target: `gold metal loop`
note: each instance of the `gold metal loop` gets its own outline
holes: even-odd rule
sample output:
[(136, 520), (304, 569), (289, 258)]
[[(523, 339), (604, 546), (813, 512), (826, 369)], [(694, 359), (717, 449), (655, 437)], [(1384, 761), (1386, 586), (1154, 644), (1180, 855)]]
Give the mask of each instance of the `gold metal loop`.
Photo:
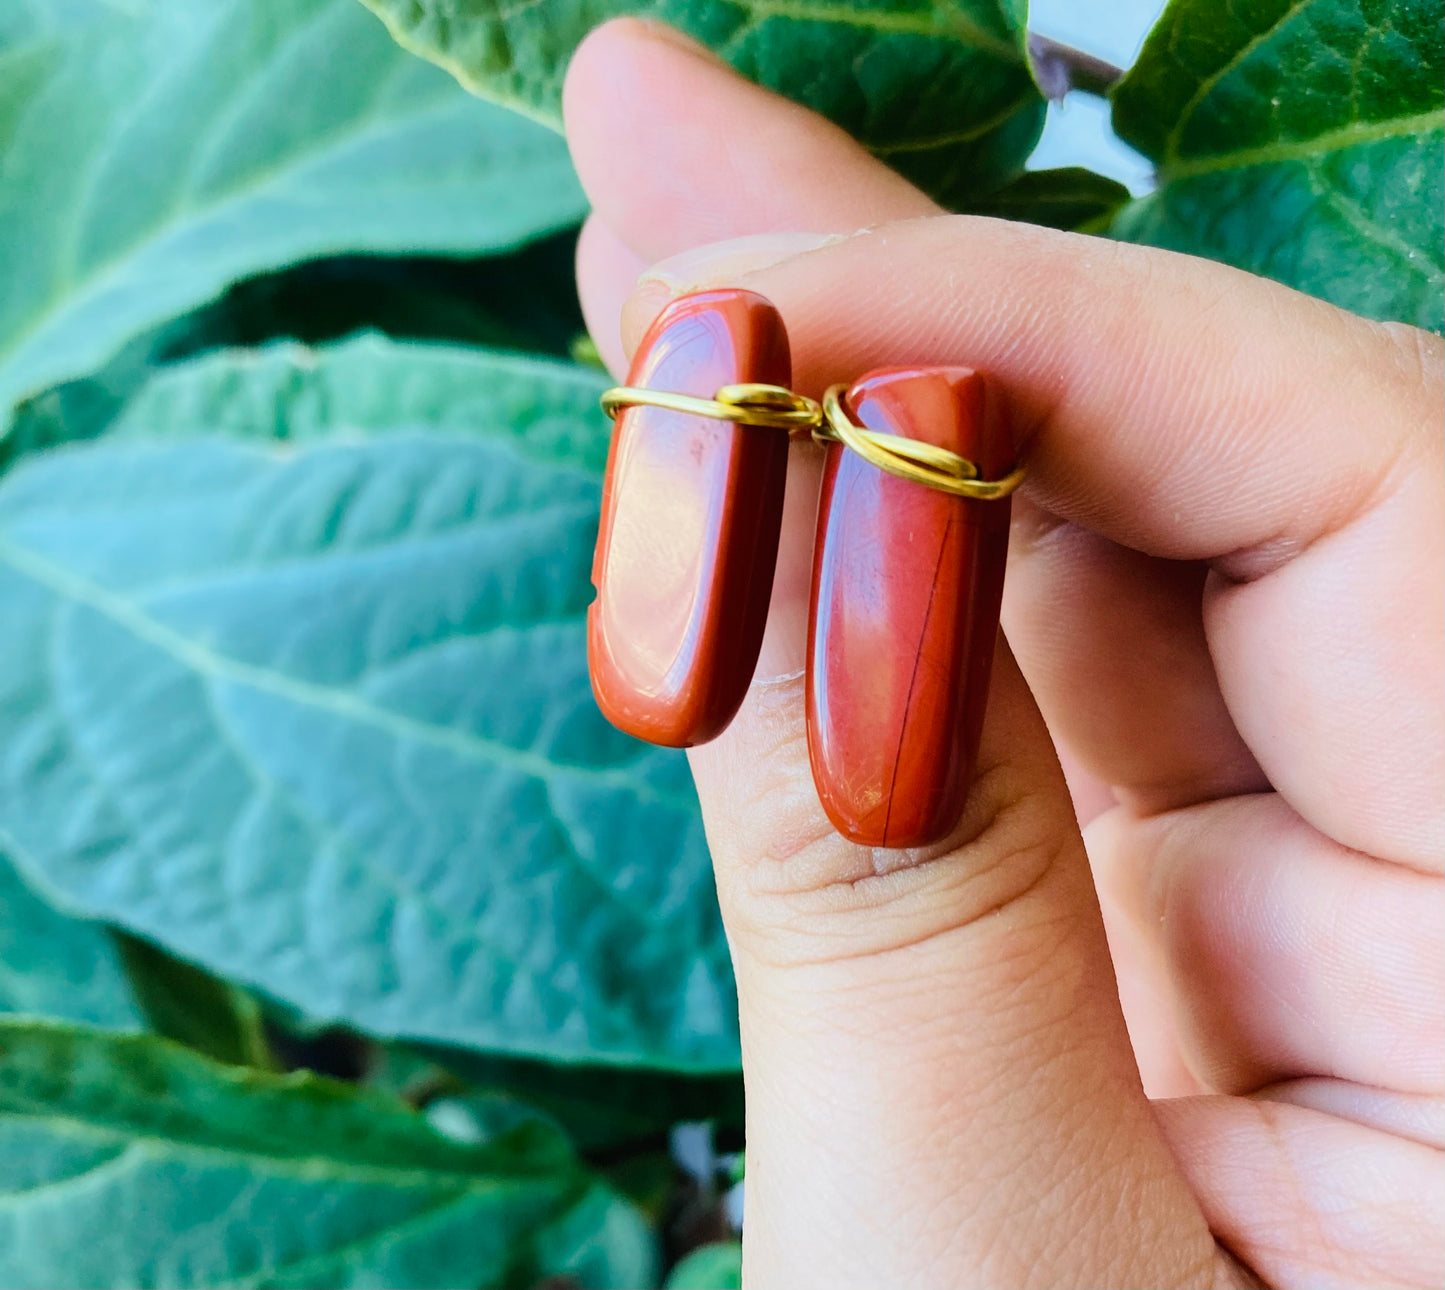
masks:
[(840, 384), (828, 388), (821, 405), (824, 420), (812, 432), (816, 441), (841, 443), (879, 469), (901, 478), (957, 496), (977, 500), (994, 500), (1008, 496), (1024, 479), (1027, 470), (1022, 464), (1000, 480), (979, 480), (976, 464), (950, 451), (917, 441), (865, 429), (852, 421), (843, 405), (842, 396), (846, 387)]
[(724, 386), (710, 399), (637, 387), (615, 387), (606, 391), (601, 398), (602, 410), (613, 419), (626, 407), (642, 405), (744, 425), (793, 430), (811, 430), (821, 422), (821, 410), (816, 402), (781, 386), (747, 383)]
[(744, 425), (811, 433), (817, 443), (841, 443), (883, 472), (963, 498), (990, 500), (1006, 497), (1020, 485), (1026, 473), (1023, 464), (1000, 480), (979, 480), (976, 465), (955, 453), (920, 441), (866, 429), (853, 422), (843, 405), (844, 385), (835, 385), (827, 391), (821, 404), (778, 385), (744, 383), (722, 386), (712, 399), (623, 385), (609, 389), (600, 397), (603, 410), (612, 419), (628, 406), (647, 406)]

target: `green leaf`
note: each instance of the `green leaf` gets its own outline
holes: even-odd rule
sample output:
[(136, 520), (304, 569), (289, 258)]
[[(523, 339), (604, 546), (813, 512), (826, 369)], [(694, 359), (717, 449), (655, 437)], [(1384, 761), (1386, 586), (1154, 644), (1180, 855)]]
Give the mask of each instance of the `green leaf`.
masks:
[(120, 6), (98, 0), (22, 0), (0, 25), (0, 265), (0, 428), (14, 402), (102, 365), (130, 338), (217, 295), (234, 279), (308, 258), (348, 251), (479, 252), (511, 245), (578, 221), (585, 207), (561, 141), (531, 123), (473, 100), (444, 75), (401, 52), (352, 0), (137, 0)]
[(504, 0), (362, 0), (382, 18), (399, 43), (452, 72), (467, 89), (560, 128), (560, 92), (567, 63), (586, 32), (607, 19), (633, 13), (671, 24), (710, 46), (745, 75), (826, 115), (946, 205), (959, 207), (1018, 173), (1041, 132), (1045, 105), (1026, 64), (1023, 0), (844, 0), (832, 3), (777, 3), (773, 0), (669, 0), (646, 4), (633, 0), (536, 0), (520, 5)]
[(260, 1003), (245, 993), (194, 966), (174, 958), (142, 938), (115, 932), (118, 950), (151, 1031), (179, 1042), (207, 1056), (226, 1063), (270, 1069), (276, 1066), (266, 1038)]
[(1445, 322), (1445, 35), (1437, 0), (1173, 0), (1114, 96), (1114, 123), (1119, 134), (1158, 163), (1159, 191), (1125, 208), (1113, 225), (1113, 235), (1221, 260), (1270, 277), (1368, 316), (1440, 329)]
[(216, 348), (258, 345), (284, 337), (316, 344), (374, 329), (399, 338), (438, 339), (566, 357), (583, 327), (573, 273), (577, 231), (569, 229), (506, 253), (476, 259), (356, 256), (313, 261), (235, 283), (216, 301), (133, 339), (101, 369), (47, 390), (19, 406), (9, 436), (0, 440), (0, 470), (25, 452), (100, 433), (159, 367)]
[(0, 483), (0, 748), (0, 827), (22, 844), (22, 860), (79, 907), (144, 935), (215, 973), (364, 1031), (554, 1060), (644, 1064), (697, 1072), (737, 1069), (736, 1001), (703, 832), (684, 756), (628, 739), (600, 717), (586, 676), (585, 615), (607, 431), (595, 401), (605, 378), (569, 365), (367, 338), (332, 349), (226, 353), (165, 370), (99, 441), (27, 456)]
[(4, 851), (0, 848), (0, 1014), (25, 1014), (93, 1024), (120, 1030), (140, 1029), (142, 1015), (116, 952), (103, 927), (58, 912), (27, 887)]
[(177, 1286), (327, 1287), (532, 1286), (546, 1276), (572, 1274), (582, 1286), (632, 1287), (653, 1283), (653, 1241), (633, 1209), (578, 1165), (561, 1138), (534, 1123), (477, 1146), (451, 1142), (393, 1099), (309, 1075), (278, 1076), (212, 1063), (156, 1037), (110, 1035), (0, 1018), (0, 1284), (11, 1288)]
[(644, 1150), (665, 1145), (670, 1131), (679, 1123), (707, 1121), (720, 1128), (740, 1132), (743, 1127), (743, 1088), (740, 1074), (693, 1076), (635, 1067), (559, 1064), (436, 1046), (393, 1044), (377, 1046), (364, 1077), (369, 1085), (395, 1092), (411, 1105), (426, 1106), (435, 1098), (520, 1100), (562, 1128), (579, 1151), (615, 1158), (619, 1152)]
[(193, 316), (187, 325), (170, 327), (163, 343), (160, 361), (175, 361), (208, 347), (260, 345), (280, 338), (315, 344), (374, 329), (396, 338), (443, 340), (562, 357), (585, 325), (577, 298), (574, 270), (578, 229), (570, 228), (503, 253), (474, 258), (350, 256), (314, 261), (238, 283), (213, 305)]
[(585, 1066), (562, 1066), (460, 1051), (434, 1049), (429, 1052), (442, 1065), (476, 1087), (514, 1093), (551, 1116), (566, 1129), (573, 1142), (583, 1151), (608, 1150), (661, 1137), (678, 1122), (707, 1120), (741, 1129), (743, 1122), (743, 1088), (740, 1074), (702, 1077), (647, 1070)]
[(675, 1266), (665, 1282), (666, 1290), (739, 1290), (742, 1284), (741, 1276), (742, 1252), (740, 1242), (721, 1242), (703, 1246), (695, 1250)]
[(1129, 199), (1129, 190), (1122, 184), (1079, 166), (1026, 172), (999, 191), (974, 204), (971, 213), (1033, 223), (1060, 229), (1076, 229), (1105, 220)]

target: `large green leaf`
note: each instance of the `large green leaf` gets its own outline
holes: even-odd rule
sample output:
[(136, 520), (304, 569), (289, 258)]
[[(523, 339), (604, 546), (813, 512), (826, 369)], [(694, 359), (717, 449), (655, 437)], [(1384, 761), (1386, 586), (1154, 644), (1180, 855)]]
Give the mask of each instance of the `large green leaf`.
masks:
[(280, 1077), (218, 1065), (152, 1036), (125, 1037), (0, 1018), (0, 1283), (14, 1290), (72, 1287), (204, 1286), (305, 1287), (533, 1286), (548, 1275), (570, 1275), (583, 1286), (634, 1287), (652, 1284), (655, 1265), (651, 1238), (633, 1208), (580, 1168), (561, 1138), (535, 1122), (477, 1146), (450, 1141), (393, 1099), (307, 1075)]
[(373, 1032), (561, 1060), (644, 1063), (682, 1070), (732, 1070), (738, 1062), (735, 1001), (706, 848), (684, 757), (629, 740), (606, 723), (590, 697), (583, 636), (607, 425), (595, 406), (601, 375), (558, 363), (364, 339), (331, 350), (228, 353), (165, 370), (100, 441), (29, 455), (0, 484), (0, 748), (0, 828), (71, 902), (321, 1018)]
[(532, 123), (473, 100), (449, 78), (397, 49), (353, 0), (22, 0), (7, 0), (0, 29), (0, 428), (13, 402), (100, 365), (132, 336), (219, 293), (233, 279), (307, 258), (347, 251), (484, 252), (575, 222), (585, 209), (561, 141)]
[(634, 13), (674, 25), (712, 47), (747, 76), (830, 117), (903, 173), (950, 206), (961, 207), (1018, 172), (1041, 132), (1045, 105), (1026, 65), (1023, 0), (837, 0), (831, 3), (777, 3), (771, 0), (528, 0), (364, 0), (385, 22), (400, 43), (449, 70), (472, 91), (559, 127), (561, 84), (571, 54), (590, 29), (609, 18)]
[(570, 228), (504, 254), (473, 258), (346, 256), (308, 262), (241, 281), (204, 307), (163, 323), (131, 341), (102, 368), (44, 391), (19, 406), (8, 436), (0, 440), (0, 472), (16, 457), (38, 448), (100, 433), (159, 366), (217, 348), (260, 345), (281, 338), (317, 343), (374, 330), (399, 338), (442, 340), (565, 357), (584, 328), (573, 275), (577, 231)]
[(1221, 260), (1269, 276), (1371, 317), (1400, 320), (1438, 329), (1445, 323), (1445, 38), (1439, 0), (1174, 0), (1113, 97), (1116, 130), (1159, 164), (1159, 191), (1127, 207), (1113, 225), (1114, 235)]
[(89, 1023), (119, 1029), (139, 1029), (142, 1023), (141, 1012), (119, 957), (104, 928), (58, 912), (27, 887), (5, 853), (0, 848), (0, 1014), (17, 1013)]

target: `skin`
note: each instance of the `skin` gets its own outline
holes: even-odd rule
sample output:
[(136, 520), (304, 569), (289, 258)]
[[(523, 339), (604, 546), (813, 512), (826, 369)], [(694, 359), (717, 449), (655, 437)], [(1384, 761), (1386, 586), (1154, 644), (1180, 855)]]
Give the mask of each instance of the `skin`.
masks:
[(874, 851), (846, 844), (826, 824), (808, 772), (801, 674), (818, 461), (810, 446), (794, 447), (778, 578), (758, 680), (726, 735), (691, 754), (737, 969), (749, 1114), (745, 1282), (752, 1287), (1179, 1286), (1430, 1286), (1445, 1279), (1445, 741), (1442, 345), (1434, 335), (1366, 321), (1268, 282), (1186, 256), (987, 220), (946, 215), (823, 120), (750, 85), (668, 29), (627, 19), (599, 28), (576, 53), (565, 90), (569, 141), (595, 210), (579, 247), (578, 278), (590, 328), (615, 371), (665, 300), (708, 285), (746, 286), (776, 302), (788, 324), (801, 391), (898, 363), (972, 364), (1003, 384), (1032, 470), (1016, 502), (1004, 620), (976, 781), (957, 836), (927, 851)]

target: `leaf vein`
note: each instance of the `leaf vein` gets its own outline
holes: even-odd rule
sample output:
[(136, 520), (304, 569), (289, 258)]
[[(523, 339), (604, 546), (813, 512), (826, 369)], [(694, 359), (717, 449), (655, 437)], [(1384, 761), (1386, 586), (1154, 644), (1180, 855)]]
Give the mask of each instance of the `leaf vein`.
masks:
[(19, 1208), (38, 1199), (53, 1199), (75, 1189), (94, 1185), (97, 1178), (103, 1178), (114, 1169), (124, 1172), (132, 1168), (131, 1155), (141, 1153), (135, 1143), (115, 1147), (114, 1151), (80, 1171), (62, 1178), (50, 1179), (30, 1186), (0, 1190), (0, 1212)]
[[(287, 1177), (318, 1181), (339, 1181), (412, 1190), (423, 1188), (454, 1187), (479, 1192), (502, 1191), (517, 1185), (547, 1181), (550, 1175), (538, 1171), (492, 1172), (485, 1174), (458, 1169), (444, 1169), (429, 1165), (409, 1167), (352, 1161), (335, 1154), (300, 1155), (227, 1141), (206, 1142), (194, 1137), (145, 1132), (126, 1124), (115, 1124), (61, 1111), (49, 1104), (21, 1109), (12, 1104), (0, 1106), (0, 1121), (43, 1122), (47, 1132), (73, 1140), (126, 1142), (121, 1154), (135, 1157), (128, 1162), (131, 1170), (156, 1157), (178, 1154), (211, 1162), (218, 1157), (230, 1164), (241, 1163)], [(27, 1192), (10, 1194), (22, 1202)]]
[[(1166, 164), (1176, 161), (1180, 135), (1200, 104), (1222, 79), (1236, 69), (1252, 54), (1301, 13), (1315, 4), (1318, 0), (1295, 0), (1281, 15), (1239, 48), (1214, 72), (1201, 79), (1195, 91), (1181, 109), (1165, 141), (1164, 157)], [(1239, 21), (1231, 5), (1229, 10), (1232, 17)]]
[(327, 1273), (334, 1279), (340, 1274), (334, 1261), (365, 1254), (386, 1243), (415, 1236), (435, 1226), (453, 1210), (475, 1203), (481, 1198), (469, 1188), (454, 1195), (438, 1197), (435, 1202), (408, 1216), (321, 1252), (271, 1264), (238, 1278), (228, 1277), (220, 1281), (198, 1284), (197, 1290), (209, 1290), (234, 1287), (238, 1290), (268, 1285), (278, 1276), (307, 1278), (308, 1274)]
[(1430, 133), (1445, 126), (1445, 109), (1435, 109), (1428, 112), (1371, 123), (1360, 122), (1306, 139), (1262, 145), (1258, 147), (1171, 163), (1160, 172), (1163, 179), (1171, 181), (1219, 171), (1287, 161), (1307, 161), (1324, 153), (1384, 140)]
[(85, 605), (199, 674), (249, 688), (385, 732), (395, 738), (408, 739), (448, 751), (469, 760), (482, 761), (540, 780), (576, 779), (634, 796), (640, 800), (686, 810), (689, 803), (615, 771), (562, 763), (495, 741), (412, 718), (326, 686), (282, 675), (269, 669), (227, 658), (154, 620), (129, 601), (5, 539), (0, 539), (0, 559), (15, 571), (65, 599)]
[(1027, 109), (1039, 102), (1037, 95), (1030, 90), (1009, 103), (989, 117), (965, 128), (936, 135), (872, 146), (870, 150), (877, 156), (884, 157), (900, 153), (924, 151), (951, 145), (971, 142), (988, 134), (1002, 125), (1019, 112)]
[(1410, 246), (1392, 229), (1370, 218), (1357, 201), (1349, 199), (1346, 194), (1322, 182), (1313, 170), (1307, 168), (1308, 180), (1312, 189), (1325, 205), (1336, 213), (1357, 233), (1395, 255), (1403, 267), (1429, 282), (1439, 281), (1445, 275), (1440, 268), (1427, 262), (1419, 253), (1419, 248)]
[(734, 0), (750, 17), (750, 23), (756, 25), (771, 18), (781, 18), (795, 21), (828, 23), (885, 33), (953, 37), (959, 42), (1008, 63), (1023, 65), (1025, 56), (1019, 47), (988, 30), (956, 5), (932, 7), (925, 12), (881, 9), (857, 9), (844, 4), (809, 3), (804, 0)]

